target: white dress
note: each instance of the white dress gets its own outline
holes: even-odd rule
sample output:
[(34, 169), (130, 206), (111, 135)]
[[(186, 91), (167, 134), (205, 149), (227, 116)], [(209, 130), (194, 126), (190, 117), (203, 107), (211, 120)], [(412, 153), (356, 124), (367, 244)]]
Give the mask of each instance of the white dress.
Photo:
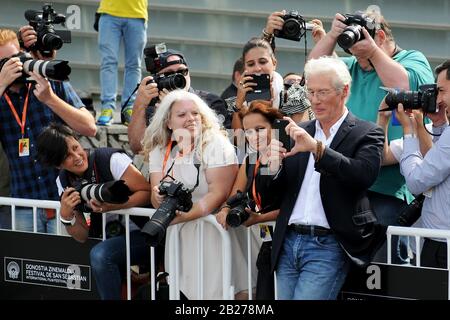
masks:
[[(190, 299), (198, 299), (197, 281), (198, 259), (197, 234), (198, 225), (196, 220), (179, 224), (180, 262), (180, 290)], [(204, 223), (204, 241), (203, 245), (204, 255), (204, 263), (203, 270), (204, 274), (203, 299), (222, 299), (222, 279), (223, 275), (222, 264), (222, 243), (220, 235), (217, 229), (209, 223)], [(205, 173), (205, 169), (226, 166), (238, 163), (233, 147), (227, 138), (223, 136), (217, 136), (215, 140), (208, 143), (202, 157), (202, 164), (199, 171), (199, 185), (192, 194), (192, 199), (194, 203), (198, 202), (208, 191)], [(242, 250), (239, 242), (246, 241), (245, 226), (230, 230), (232, 257), (232, 270), (231, 279), (236, 293), (247, 288), (247, 252)], [(166, 163), (165, 170), (167, 171), (175, 160), (170, 175), (189, 188), (194, 187), (197, 176), (197, 170), (193, 163), (194, 159), (193, 154), (180, 157), (171, 154)], [(165, 149), (154, 149), (149, 155), (149, 172), (162, 172), (165, 151)], [(169, 271), (168, 241), (176, 226), (169, 226), (166, 236), (165, 263), (165, 270)], [(253, 266), (259, 249), (259, 244), (252, 242)], [(256, 271), (252, 271), (252, 286), (256, 285)]]

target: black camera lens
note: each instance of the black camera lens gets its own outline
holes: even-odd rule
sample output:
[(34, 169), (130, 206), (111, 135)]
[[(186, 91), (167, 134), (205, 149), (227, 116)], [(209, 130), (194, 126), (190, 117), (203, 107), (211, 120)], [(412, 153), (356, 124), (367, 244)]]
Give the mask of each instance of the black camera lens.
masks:
[(397, 92), (392, 92), (387, 95), (385, 99), (386, 104), (390, 107), (389, 108), (393, 110), (396, 109), (399, 103), (402, 103), (405, 109), (418, 109), (421, 107), (420, 98), (420, 93), (417, 91), (399, 91)]
[(361, 38), (362, 33), (361, 26), (357, 25), (352, 25), (347, 27), (346, 27), (344, 31), (338, 36), (337, 42), (341, 48), (349, 50), (347, 49), (351, 48), (356, 42), (358, 42)]
[(250, 215), (246, 210), (245, 212), (246, 205), (242, 204), (244, 205), (239, 205), (231, 209), (230, 210), (226, 218), (226, 221), (229, 226), (234, 227), (234, 228), (239, 226), (243, 223), (248, 219)]
[(51, 33), (45, 33), (42, 37), (42, 47), (44, 48), (48, 48), (48, 50), (59, 50), (63, 45), (63, 41), (58, 35)]
[(296, 20), (291, 18), (291, 19), (286, 20), (283, 26), (283, 30), (284, 34), (288, 37), (292, 37), (293, 38), (297, 37), (297, 35), (301, 33), (301, 28), (302, 30), (300, 23)]

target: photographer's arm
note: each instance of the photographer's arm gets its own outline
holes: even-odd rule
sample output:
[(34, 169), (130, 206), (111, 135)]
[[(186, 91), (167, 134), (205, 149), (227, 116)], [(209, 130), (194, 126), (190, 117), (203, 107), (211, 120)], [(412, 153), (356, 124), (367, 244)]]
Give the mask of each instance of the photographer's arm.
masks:
[(157, 84), (153, 83), (147, 84), (147, 81), (154, 79), (150, 76), (142, 79), (142, 80), (139, 86), (135, 101), (133, 107), (132, 117), (128, 127), (128, 133), (129, 143), (132, 151), (137, 155), (142, 149), (141, 140), (143, 139), (146, 126), (146, 110), (150, 102), (153, 98), (158, 97), (158, 93)]
[(351, 52), (357, 56), (367, 58), (372, 64), (375, 69), (378, 76), (385, 87), (409, 90), (409, 78), (406, 69), (399, 63), (394, 60), (390, 55), (396, 49), (394, 41), (389, 43), (383, 30), (377, 30), (376, 40), (373, 39), (365, 28), (361, 28), (365, 38), (351, 47)]
[(209, 168), (205, 170), (207, 185), (208, 183), (208, 191), (200, 200), (195, 203), (190, 211), (179, 214), (172, 220), (171, 225), (183, 222), (191, 221), (209, 214), (226, 200), (233, 185), (238, 169), (238, 165), (234, 164), (221, 167)]
[(347, 25), (341, 21), (345, 21), (345, 17), (339, 13), (336, 13), (335, 17), (332, 23), (331, 30), (315, 44), (308, 57), (308, 59), (316, 59), (324, 55), (329, 56), (338, 56), (334, 51), (337, 41), (338, 36), (342, 33), (347, 26)]
[(5, 91), (11, 84), (15, 79), (19, 78), (22, 74), (22, 63), (21, 63), (19, 58), (15, 57), (14, 58), (10, 58), (3, 66), (0, 71), (0, 97), (2, 96)]
[[(233, 186), (229, 195), (228, 195), (226, 200), (233, 196), (237, 194), (237, 191), (244, 191), (245, 188), (247, 183), (247, 180), (246, 167), (244, 162), (240, 167)], [(226, 218), (230, 209), (230, 208), (226, 206), (226, 201), (224, 201), (222, 205), (222, 209), (216, 214), (216, 219), (219, 224), (225, 229), (228, 229), (228, 226), (226, 222)]]
[(124, 180), (126, 185), (127, 185), (132, 193), (127, 202), (123, 204), (114, 204), (105, 202), (101, 203), (94, 200), (91, 200), (90, 204), (94, 211), (99, 212), (106, 212), (114, 210), (126, 209), (135, 207), (144, 206), (150, 204), (150, 199), (151, 187), (144, 177), (134, 165), (130, 164), (123, 174), (120, 178), (120, 180)]
[(49, 81), (36, 73), (31, 72), (30, 75), (36, 82), (33, 92), (39, 101), (45, 104), (65, 122), (70, 127), (82, 135), (91, 136), (95, 136), (97, 129), (95, 124), (95, 120), (89, 111), (85, 108), (78, 109), (73, 107), (56, 95), (52, 89)]
[(89, 232), (89, 227), (87, 224), (83, 214), (75, 209), (76, 206), (81, 203), (80, 194), (73, 188), (66, 188), (61, 198), (61, 204), (60, 215), (65, 221), (71, 221), (75, 215), (76, 221), (74, 225), (66, 225), (66, 230), (73, 238), (79, 242), (84, 242), (87, 240)]

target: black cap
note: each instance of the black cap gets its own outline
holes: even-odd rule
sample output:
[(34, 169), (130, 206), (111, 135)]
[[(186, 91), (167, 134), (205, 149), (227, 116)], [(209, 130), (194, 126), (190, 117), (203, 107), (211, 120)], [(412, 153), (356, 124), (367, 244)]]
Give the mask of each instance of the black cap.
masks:
[[(168, 66), (176, 64), (183, 64), (187, 66), (188, 65), (186, 60), (183, 54), (179, 51), (173, 49), (169, 49), (165, 52), (159, 55), (160, 63), (160, 70), (158, 70), (158, 72), (162, 69), (167, 67)], [(181, 58), (180, 59), (169, 62), (167, 62), (167, 60), (170, 56), (174, 56), (173, 55), (179, 56)]]

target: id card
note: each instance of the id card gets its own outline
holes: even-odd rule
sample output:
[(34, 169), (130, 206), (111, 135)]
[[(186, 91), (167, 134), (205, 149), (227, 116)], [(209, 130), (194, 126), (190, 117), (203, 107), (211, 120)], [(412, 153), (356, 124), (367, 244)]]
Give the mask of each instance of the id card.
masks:
[(272, 239), (270, 233), (269, 226), (265, 224), (261, 224), (259, 225), (260, 229), (260, 236), (263, 241), (271, 241)]
[(23, 139), (19, 139), (19, 157), (29, 156), (30, 155), (29, 142), (29, 138), (21, 138)]

